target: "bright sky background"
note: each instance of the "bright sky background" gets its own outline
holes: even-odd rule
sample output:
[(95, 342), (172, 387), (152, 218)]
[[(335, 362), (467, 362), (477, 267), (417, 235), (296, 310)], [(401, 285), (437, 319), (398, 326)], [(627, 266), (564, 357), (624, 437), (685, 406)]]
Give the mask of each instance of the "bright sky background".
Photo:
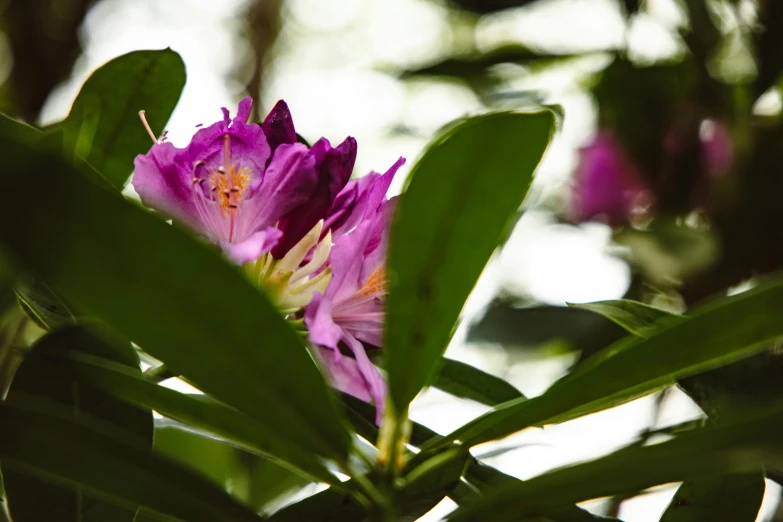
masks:
[[(286, 0), (284, 26), (261, 100), (266, 109), (283, 97), (291, 108), (299, 132), (312, 141), (323, 135), (335, 143), (352, 134), (359, 142), (357, 174), (386, 169), (402, 154), (409, 162), (391, 191), (399, 191), (403, 178), (432, 134), (450, 120), (480, 110), (481, 105), (470, 90), (457, 84), (432, 81), (400, 82), (384, 70), (422, 65), (465, 44), (450, 32), (447, 10), (436, 2), (421, 0)], [(171, 47), (184, 57), (189, 81), (168, 127), (170, 140), (181, 147), (188, 142), (197, 124), (208, 124), (219, 119), (221, 105), (234, 111), (243, 87), (229, 79), (235, 62), (250, 53), (237, 16), (246, 0), (103, 0), (90, 12), (83, 28), (84, 51), (71, 78), (54, 93), (43, 111), (43, 123), (62, 119), (88, 73), (113, 57), (135, 49)], [(466, 325), (480, 317), (481, 309), (501, 290), (556, 304), (619, 298), (628, 289), (629, 266), (609, 253), (610, 231), (600, 224), (575, 228), (555, 224), (544, 212), (530, 211), (519, 221), (507, 245), (486, 270), (465, 311), (465, 318), (448, 355), (509, 378), (526, 395), (539, 395), (573, 363), (572, 356), (527, 361), (510, 367), (503, 351), (494, 346), (470, 347), (463, 342)], [(616, 48), (627, 36), (633, 57), (649, 62), (679, 53), (683, 46), (672, 30), (684, 20), (674, 0), (648, 0), (650, 16), (640, 17), (626, 35), (613, 0), (551, 0), (514, 13), (482, 20), (474, 36), (479, 49), (489, 49), (502, 43), (519, 42), (561, 52)], [(654, 399), (645, 398), (618, 408), (545, 429), (528, 430), (494, 445), (519, 448), (488, 460), (499, 469), (525, 479), (560, 466), (606, 454), (631, 442), (650, 422)], [(508, 75), (512, 87), (544, 89), (547, 103), (560, 103), (566, 111), (562, 127), (539, 170), (529, 204), (566, 196), (568, 177), (576, 162), (575, 150), (589, 138), (595, 124), (594, 104), (579, 85), (580, 77), (605, 65), (607, 58), (599, 54), (533, 78)], [(444, 433), (486, 411), (485, 407), (430, 390), (417, 399), (412, 417)], [(620, 517), (627, 522), (655, 522), (665, 508), (677, 486), (667, 486), (623, 504)], [(697, 407), (682, 393), (675, 390), (667, 398), (658, 426), (668, 425), (701, 415)], [(777, 504), (780, 488), (768, 481), (767, 495), (759, 521), (767, 520)], [(446, 500), (422, 520), (437, 521), (454, 506)], [(403, 125), (415, 131), (406, 135), (391, 131)], [(478, 447), (477, 455), (491, 448)], [(587, 507), (601, 507), (598, 500)]]

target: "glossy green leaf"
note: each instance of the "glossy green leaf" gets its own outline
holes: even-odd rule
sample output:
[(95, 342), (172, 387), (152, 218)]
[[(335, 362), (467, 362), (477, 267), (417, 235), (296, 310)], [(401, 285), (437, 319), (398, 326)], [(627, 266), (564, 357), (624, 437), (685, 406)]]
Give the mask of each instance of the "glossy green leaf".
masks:
[(722, 475), (711, 476), (685, 482), (680, 487), (659, 522), (755, 522), (764, 496), (765, 488), (764, 474), (760, 471), (755, 473)]
[(99, 495), (125, 506), (141, 505), (154, 512), (192, 522), (259, 521), (260, 517), (205, 479), (168, 460), (155, 455), (105, 425), (75, 421), (47, 412), (0, 403), (0, 460), (5, 468), (27, 473), (60, 484), (76, 484), (92, 495)]
[(650, 337), (656, 330), (686, 319), (682, 316), (632, 300), (613, 300), (579, 304), (569, 303), (569, 307), (589, 310), (608, 318), (634, 335), (645, 337)]
[(629, 337), (605, 349), (555, 384), (544, 395), (525, 401), (517, 400), (504, 404), (460, 428), (437, 443), (437, 447), (446, 447), (451, 441), (458, 440), (470, 446), (505, 436), (528, 427), (555, 421), (561, 421), (614, 406), (675, 383), (677, 379), (732, 362), (762, 350), (763, 343), (783, 335), (783, 323), (779, 319), (783, 311), (783, 277), (769, 278), (750, 291), (716, 301), (694, 312), (688, 320), (671, 325), (648, 338)]
[(463, 304), (526, 194), (534, 171), (551, 137), (554, 121), (551, 111), (530, 114), (498, 113), (471, 118), (452, 127), (432, 143), (412, 171), (408, 190), (399, 203), (391, 233), (389, 256), (390, 292), (387, 305), (386, 351), (390, 398), (397, 410), (404, 411), (421, 388), (430, 382), (453, 331)]
[[(169, 225), (113, 193), (98, 187), (57, 157), (13, 140), (12, 130), (0, 125), (0, 153), (4, 158), (0, 174), (7, 200), (0, 208), (0, 218), (17, 225), (0, 229), (0, 241), (65, 299), (98, 318), (207, 393), (263, 422), (282, 437), (312, 453), (345, 462), (352, 442), (324, 378), (303, 343), (270, 301), (217, 253), (182, 231)], [(36, 178), (36, 212), (27, 212), (28, 179)]]
[(439, 374), (434, 381), (433, 386), (455, 396), (476, 401), (486, 405), (492, 406), (515, 399), (525, 398), (513, 385), (504, 380), (465, 363), (443, 357)]
[(68, 149), (73, 150), (104, 175), (115, 188), (122, 188), (133, 170), (133, 161), (136, 155), (146, 153), (153, 143), (139, 119), (138, 112), (144, 109), (151, 128), (158, 133), (162, 132), (178, 101), (186, 80), (185, 66), (179, 55), (170, 49), (136, 51), (117, 57), (93, 72), (83, 86), (72, 107), (69, 115), (62, 125)]
[(321, 481), (336, 485), (341, 483), (314, 454), (304, 451), (297, 445), (280, 436), (274, 428), (206, 396), (186, 395), (158, 385), (128, 373), (104, 360), (93, 358), (72, 351), (64, 353), (61, 364), (105, 391), (124, 401), (154, 410), (165, 416), (207, 432), (246, 449), (251, 452), (279, 459)]
[(458, 510), (448, 517), (448, 522), (513, 522), (545, 513), (554, 507), (606, 496), (636, 492), (657, 485), (673, 482), (695, 480), (719, 473), (749, 473), (759, 469), (764, 458), (779, 462), (783, 456), (778, 434), (783, 424), (783, 410), (779, 403), (776, 408), (747, 417), (741, 421), (718, 427), (706, 428), (682, 435), (671, 441), (647, 447), (630, 447), (593, 461), (557, 470), (516, 485), (501, 488)]
[[(85, 352), (111, 359), (131, 374), (141, 375), (138, 358), (129, 343), (123, 350), (109, 349), (81, 329), (69, 328), (46, 336), (33, 347), (16, 373), (7, 397), (10, 404), (27, 401), (32, 398), (57, 404), (73, 419), (86, 417), (100, 420), (128, 433), (151, 449), (153, 433), (152, 410), (133, 407), (110, 396), (61, 365), (58, 354), (65, 345), (77, 345)], [(78, 488), (57, 486), (22, 473), (4, 470), (4, 482), (12, 516), (15, 522), (37, 522), (43, 520), (98, 522), (105, 520), (133, 522), (137, 510), (118, 506), (85, 496)]]

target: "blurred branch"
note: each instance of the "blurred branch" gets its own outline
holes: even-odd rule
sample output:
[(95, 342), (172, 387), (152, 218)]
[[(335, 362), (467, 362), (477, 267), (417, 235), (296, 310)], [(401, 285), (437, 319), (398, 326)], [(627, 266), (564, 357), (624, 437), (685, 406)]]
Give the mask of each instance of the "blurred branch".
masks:
[(246, 90), (256, 101), (253, 105), (250, 117), (251, 121), (259, 121), (263, 112), (259, 101), (264, 82), (264, 71), (269, 62), (275, 42), (280, 31), (281, 19), (281, 9), (283, 0), (252, 0), (246, 13), (248, 40), (253, 50), (253, 55), (250, 59), (250, 72), (246, 85)]
[(68, 75), (81, 52), (78, 31), (87, 12), (96, 0), (11, 0), (0, 20), (0, 26), (7, 35), (13, 57), (13, 66), (10, 76), (0, 89), (0, 109), (33, 123), (52, 89)]

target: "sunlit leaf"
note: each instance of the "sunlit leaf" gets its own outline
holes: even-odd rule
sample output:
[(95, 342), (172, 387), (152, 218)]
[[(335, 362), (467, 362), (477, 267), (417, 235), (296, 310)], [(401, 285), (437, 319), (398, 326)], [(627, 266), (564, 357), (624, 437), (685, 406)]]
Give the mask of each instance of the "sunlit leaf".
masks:
[(423, 386), (430, 382), (453, 331), (463, 304), (526, 194), (534, 171), (551, 137), (554, 119), (550, 111), (530, 114), (500, 113), (471, 118), (454, 126), (433, 142), (413, 169), (408, 190), (399, 203), (391, 234), (389, 255), (390, 291), (387, 306), (386, 351), (390, 400), (402, 412)]
[(763, 343), (783, 335), (783, 323), (779, 319), (783, 311), (783, 277), (769, 278), (751, 291), (716, 301), (694, 312), (687, 320), (668, 326), (649, 338), (629, 337), (605, 349), (555, 384), (543, 395), (526, 401), (516, 400), (504, 404), (460, 428), (440, 441), (437, 446), (444, 447), (456, 439), (470, 446), (505, 436), (528, 427), (572, 418), (620, 404), (672, 384), (678, 379), (729, 363), (753, 354), (764, 348)]
[(133, 170), (133, 160), (136, 155), (146, 153), (153, 142), (138, 118), (138, 112), (144, 109), (151, 128), (158, 133), (162, 132), (178, 101), (186, 80), (184, 63), (177, 53), (169, 49), (150, 51), (136, 51), (117, 57), (96, 70), (84, 84), (72, 107), (68, 117), (62, 124), (67, 146), (99, 171), (117, 188), (122, 188)]
[(569, 304), (570, 307), (588, 310), (601, 315), (611, 320), (631, 333), (643, 337), (648, 337), (653, 334), (655, 330), (678, 321), (685, 321), (684, 317), (632, 300), (615, 300), (578, 304)]
[(657, 485), (673, 482), (695, 480), (714, 474), (752, 472), (759, 469), (764, 458), (779, 462), (783, 455), (777, 436), (783, 423), (783, 409), (779, 405), (774, 409), (752, 415), (729, 425), (707, 428), (684, 434), (671, 441), (647, 447), (631, 447), (593, 461), (557, 470), (518, 484), (501, 488), (458, 510), (446, 519), (450, 522), (510, 522), (541, 515), (556, 506), (607, 496), (636, 492)]

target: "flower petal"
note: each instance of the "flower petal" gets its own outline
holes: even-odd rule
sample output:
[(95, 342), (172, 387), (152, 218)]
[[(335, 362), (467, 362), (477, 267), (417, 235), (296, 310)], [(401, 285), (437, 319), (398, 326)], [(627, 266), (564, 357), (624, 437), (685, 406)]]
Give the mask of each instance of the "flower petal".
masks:
[(343, 335), (343, 330), (332, 320), (332, 301), (328, 298), (319, 293), (314, 293), (312, 300), (305, 310), (304, 320), (309, 332), (308, 337), (311, 343), (329, 348), (333, 350), (339, 350), (338, 345)]
[(273, 252), (276, 257), (280, 257), (303, 238), (313, 227), (318, 222), (326, 217), (329, 209), (349, 179), (355, 162), (356, 154), (356, 142), (354, 138), (348, 137), (337, 148), (332, 148), (327, 139), (321, 139), (313, 145), (310, 154), (314, 159), (318, 175), (317, 184), (307, 203), (281, 221), (279, 228), (284, 231), (284, 238), (277, 246)]
[(263, 181), (255, 191), (251, 192), (242, 205), (242, 215), (238, 236), (243, 237), (266, 227), (274, 225), (289, 212), (307, 201), (316, 184), (316, 173), (313, 159), (309, 157), (307, 147), (302, 144), (281, 144), (276, 150), (266, 170)]
[(297, 138), (292, 118), (288, 107), (285, 101), (279, 100), (266, 117), (261, 126), (272, 150), (276, 149), (280, 144), (292, 144), (297, 142)]
[(262, 255), (268, 253), (281, 237), (282, 233), (276, 228), (270, 227), (264, 230), (256, 232), (240, 243), (230, 243), (222, 240), (219, 244), (225, 255), (233, 262), (238, 265), (257, 260)]
[(193, 175), (187, 152), (177, 148), (171, 143), (166, 142), (154, 145), (146, 155), (140, 155), (135, 158), (135, 169), (132, 181), (133, 186), (144, 204), (161, 212), (170, 218), (198, 232), (203, 232), (204, 226), (193, 201)]
[(319, 346), (315, 346), (314, 352), (318, 361), (325, 372), (328, 380), (333, 387), (366, 402), (371, 402), (373, 398), (370, 392), (370, 388), (355, 359), (346, 356), (336, 359), (333, 355), (333, 350)]

